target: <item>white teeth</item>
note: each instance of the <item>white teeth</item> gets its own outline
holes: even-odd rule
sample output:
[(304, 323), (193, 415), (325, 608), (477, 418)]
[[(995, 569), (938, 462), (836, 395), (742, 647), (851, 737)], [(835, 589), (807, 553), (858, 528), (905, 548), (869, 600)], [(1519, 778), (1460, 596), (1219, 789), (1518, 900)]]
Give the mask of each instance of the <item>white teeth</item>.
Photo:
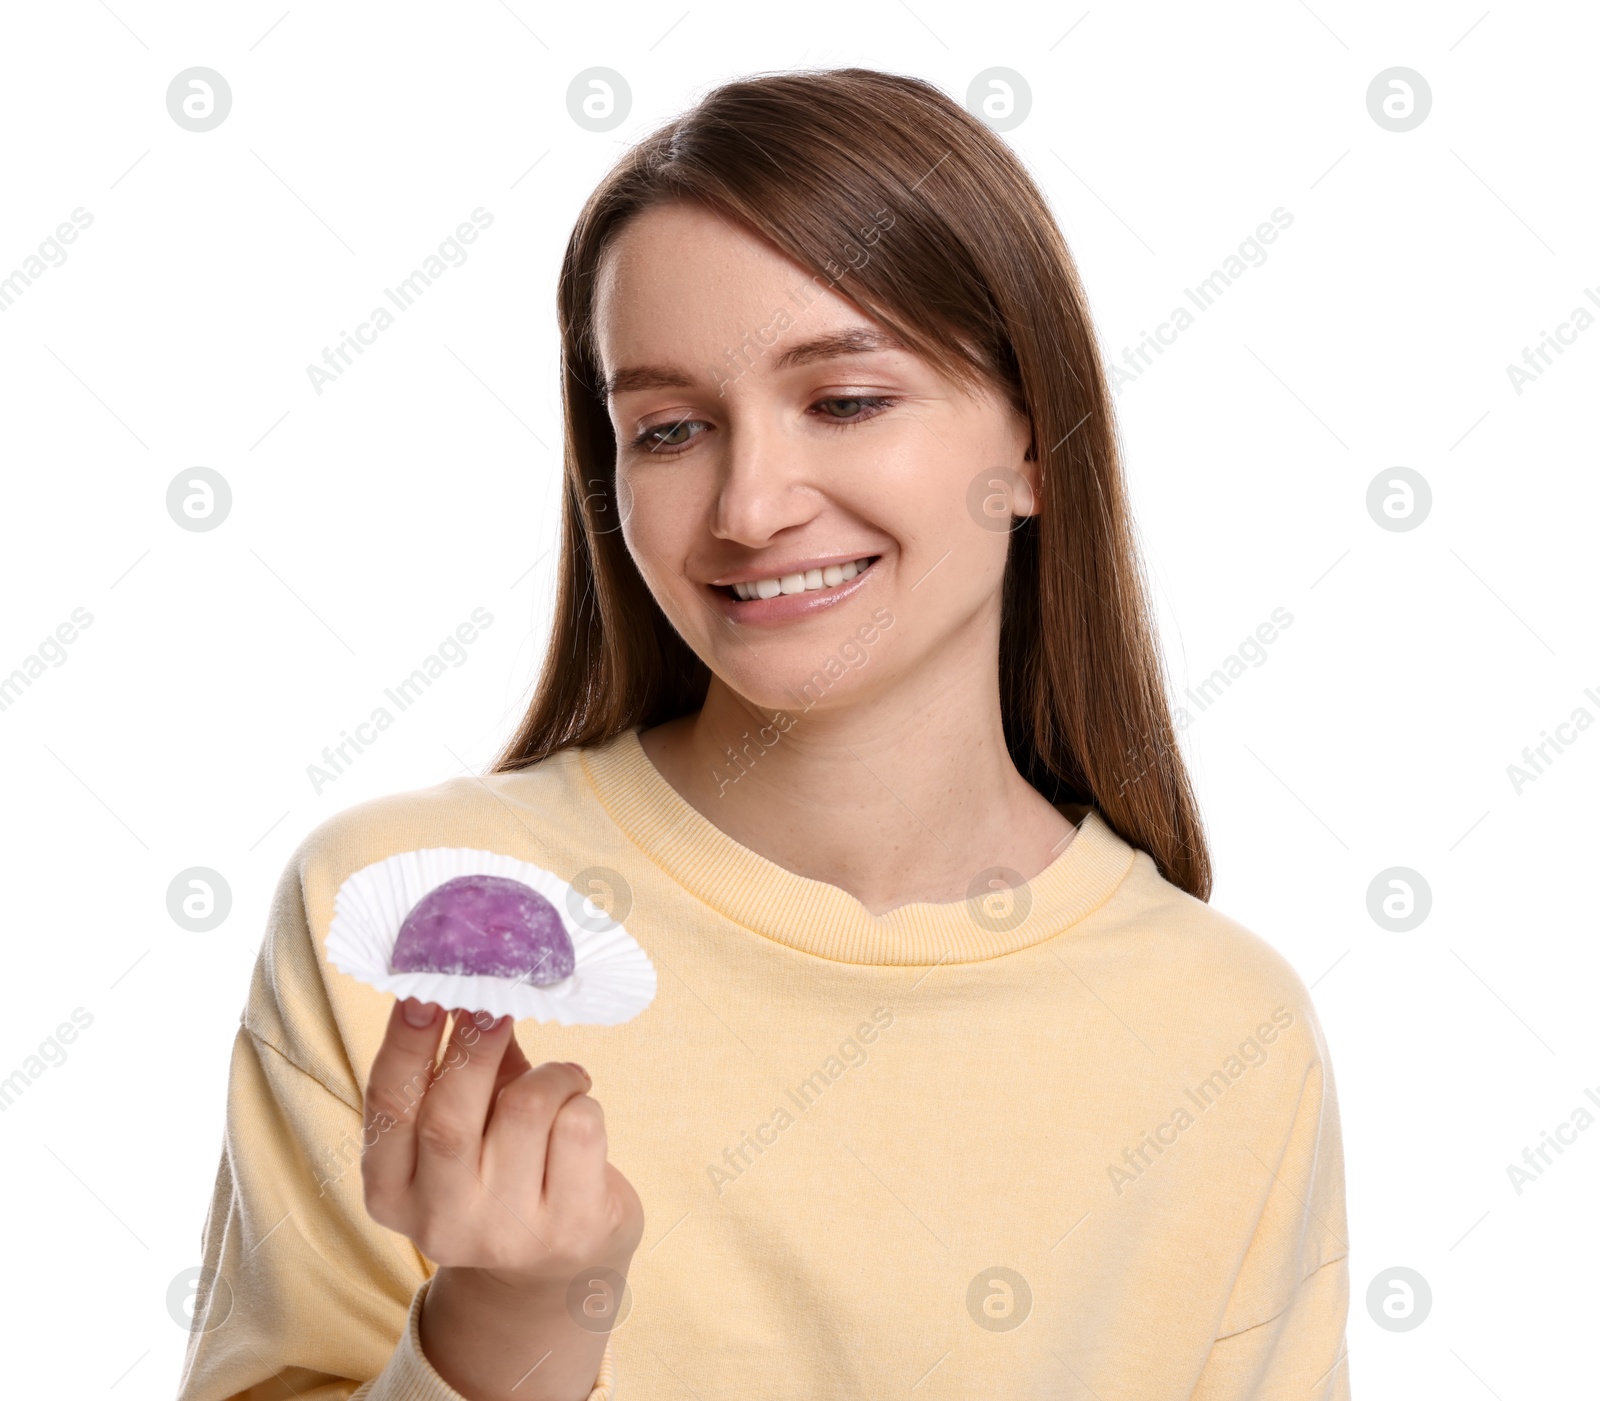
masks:
[(871, 556), (857, 560), (756, 581), (743, 581), (731, 586), (737, 598), (744, 600), (763, 599), (834, 587), (857, 576), (872, 563)]

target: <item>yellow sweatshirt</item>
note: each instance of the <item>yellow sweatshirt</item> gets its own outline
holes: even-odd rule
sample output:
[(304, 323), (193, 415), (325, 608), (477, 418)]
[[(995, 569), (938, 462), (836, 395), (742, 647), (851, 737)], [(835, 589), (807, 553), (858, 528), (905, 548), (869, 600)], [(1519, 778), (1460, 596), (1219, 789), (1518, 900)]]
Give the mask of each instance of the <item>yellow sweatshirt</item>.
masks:
[(1015, 1401), (1086, 1397), (1106, 1401), (1317, 1401), (1350, 1395), (1344, 1349), (1348, 1278), (1341, 1138), (1327, 1050), (1305, 988), (1284, 960), (1251, 932), (1169, 884), (1092, 809), (1059, 857), (1005, 905), (912, 904), (875, 918), (843, 890), (793, 874), (736, 843), (677, 795), (630, 732), (603, 746), (566, 752), (520, 774), (455, 778), (430, 789), (369, 801), (322, 822), (293, 854), (279, 886), (233, 1052), (223, 1150), (203, 1238), (204, 1272), (182, 1378), (181, 1400), (450, 1401), (457, 1396), (421, 1353), (416, 1325), (434, 1263), (364, 1213), (359, 1164), (363, 1090), (393, 999), (333, 969), (324, 952), (336, 889), (350, 872), (407, 849), (451, 845), (499, 851), (573, 878), (598, 867), (622, 876), (632, 900), (624, 923), (658, 968), (659, 994), (635, 1020), (611, 1029), (520, 1023), (514, 1030), (530, 1061), (575, 1060), (589, 1069), (606, 1114), (612, 1161), (640, 1192), (647, 1226), (630, 1271), (631, 1310), (611, 1337), (592, 1400)]

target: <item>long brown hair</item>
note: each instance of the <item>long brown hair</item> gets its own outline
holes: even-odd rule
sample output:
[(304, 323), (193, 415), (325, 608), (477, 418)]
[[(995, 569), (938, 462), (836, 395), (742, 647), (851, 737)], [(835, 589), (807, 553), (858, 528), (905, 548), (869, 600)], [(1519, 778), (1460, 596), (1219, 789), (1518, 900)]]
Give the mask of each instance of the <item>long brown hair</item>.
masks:
[(612, 237), (629, 218), (657, 203), (692, 199), (749, 228), (959, 381), (997, 385), (1030, 421), (1042, 483), (1039, 511), (1013, 528), (1003, 586), (999, 676), (1006, 743), (1018, 771), (1053, 803), (1091, 804), (1125, 840), (1149, 853), (1165, 878), (1201, 900), (1209, 898), (1212, 869), (1195, 797), (1176, 742), (1120, 464), (1112, 407), (1082, 286), (1067, 247), (1038, 188), (1006, 144), (937, 89), (915, 78), (855, 69), (770, 75), (726, 84), (631, 149), (590, 197), (569, 239), (556, 298), (563, 345), (565, 464), (560, 572), (554, 626), (531, 707), (491, 771), (516, 771), (567, 747), (600, 744), (634, 726), (650, 727), (701, 708), (710, 674), (658, 607), (624, 545), (615, 480), (616, 450), (592, 328), (597, 269)]

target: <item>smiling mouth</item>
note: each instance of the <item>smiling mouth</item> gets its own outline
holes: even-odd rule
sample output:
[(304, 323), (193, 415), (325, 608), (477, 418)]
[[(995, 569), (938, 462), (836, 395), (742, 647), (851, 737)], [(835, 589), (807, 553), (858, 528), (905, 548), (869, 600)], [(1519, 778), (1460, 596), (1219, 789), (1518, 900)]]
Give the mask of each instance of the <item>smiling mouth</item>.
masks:
[(852, 561), (785, 575), (743, 582), (721, 587), (720, 591), (729, 597), (742, 601), (774, 598), (783, 595), (810, 593), (825, 593), (854, 579), (875, 563), (879, 556), (865, 556)]

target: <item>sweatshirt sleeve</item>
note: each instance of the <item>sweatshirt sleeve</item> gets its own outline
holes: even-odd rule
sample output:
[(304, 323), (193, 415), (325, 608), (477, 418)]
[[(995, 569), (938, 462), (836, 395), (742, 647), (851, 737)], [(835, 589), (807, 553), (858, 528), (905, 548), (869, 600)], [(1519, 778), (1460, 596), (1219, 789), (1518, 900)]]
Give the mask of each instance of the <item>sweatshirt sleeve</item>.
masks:
[(1240, 1146), (1242, 1179), (1271, 1177), (1262, 1212), (1239, 1269), (1221, 1323), (1191, 1401), (1350, 1401), (1346, 1327), (1349, 1297), (1348, 1254), (1342, 1144), (1335, 1092), (1319, 1031), (1314, 1038), (1322, 1054), (1308, 1066), (1288, 1139), (1273, 1147), (1264, 1142)]
[[(202, 1266), (178, 1395), (182, 1401), (463, 1401), (423, 1355), (417, 1326), (434, 1267), (407, 1237), (375, 1223), (365, 1210), (361, 1175), (362, 1099), (308, 934), (302, 890), (303, 863), (297, 859), (284, 874), (230, 1062), (223, 1147), (202, 1236)], [(613, 1362), (609, 1340), (589, 1401), (614, 1401)]]

